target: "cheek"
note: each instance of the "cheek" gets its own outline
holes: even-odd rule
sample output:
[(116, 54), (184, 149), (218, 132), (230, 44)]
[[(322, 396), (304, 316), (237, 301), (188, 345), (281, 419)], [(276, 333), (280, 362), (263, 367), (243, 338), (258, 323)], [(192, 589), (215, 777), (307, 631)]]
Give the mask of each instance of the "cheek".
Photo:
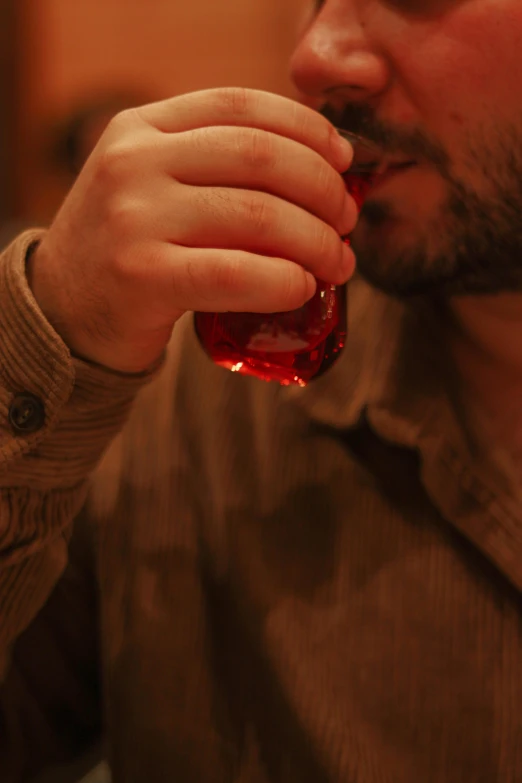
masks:
[(507, 120), (520, 112), (520, 70), (522, 47), (522, 5), (519, 0), (469, 0), (437, 21), (410, 27), (407, 46), (405, 34), (404, 44), (397, 53), (398, 76), (408, 94), (411, 104), (433, 134), (444, 143), (445, 137), (452, 147), (453, 136), (473, 134), (475, 129), (491, 125), (493, 120)]

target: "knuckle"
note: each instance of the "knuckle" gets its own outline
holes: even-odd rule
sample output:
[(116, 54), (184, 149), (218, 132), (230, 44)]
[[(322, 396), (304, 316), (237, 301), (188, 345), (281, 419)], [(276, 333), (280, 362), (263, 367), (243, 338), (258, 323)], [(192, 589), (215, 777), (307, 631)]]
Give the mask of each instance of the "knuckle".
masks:
[(242, 203), (242, 211), (246, 220), (252, 231), (262, 235), (273, 232), (272, 231), (275, 220), (275, 214), (267, 199), (263, 198), (261, 194), (247, 195)]
[(317, 117), (319, 116), (315, 111), (313, 112), (301, 104), (293, 101), (289, 108), (290, 114), (290, 120), (299, 137), (306, 140), (317, 140), (318, 135), (317, 124)]
[(244, 267), (239, 263), (238, 259), (226, 254), (221, 254), (214, 267), (214, 290), (225, 292), (229, 295), (236, 295), (244, 289)]
[(308, 297), (308, 285), (305, 270), (297, 264), (288, 265), (281, 284), (281, 293), (284, 304), (284, 309), (292, 310), (301, 307), (306, 301)]
[(98, 157), (97, 166), (98, 174), (105, 182), (116, 183), (125, 182), (133, 169), (136, 152), (135, 145), (126, 139), (120, 139), (117, 141), (113, 141), (103, 149)]
[(155, 288), (158, 280), (161, 279), (166, 266), (166, 257), (164, 244), (158, 241), (150, 241), (132, 243), (128, 251), (126, 260), (124, 270), (134, 286), (143, 294), (151, 288)]
[(310, 129), (309, 114), (306, 108), (303, 112), (303, 105), (295, 101), (291, 101), (289, 105), (286, 108), (290, 122), (296, 130), (302, 132), (303, 135), (306, 135)]
[(320, 265), (320, 277), (332, 283), (339, 283), (344, 282), (343, 245), (338, 233), (331, 227), (323, 223), (318, 227), (313, 246), (314, 250), (314, 256), (318, 265), (318, 270)]
[(342, 178), (329, 166), (325, 163), (320, 164), (316, 177), (319, 191), (322, 196), (322, 202), (333, 219), (335, 227), (339, 226), (344, 216), (346, 207), (346, 189)]
[(118, 112), (108, 121), (106, 128), (106, 133), (113, 135), (128, 131), (135, 123), (139, 116), (136, 108), (129, 108)]
[(269, 133), (255, 129), (245, 129), (240, 131), (238, 143), (239, 151), (244, 163), (250, 168), (259, 169), (273, 169), (277, 162), (277, 156), (274, 139)]
[(321, 222), (316, 230), (315, 246), (320, 258), (326, 258), (331, 259), (334, 255), (337, 259), (340, 253), (341, 245), (338, 234), (329, 226)]
[(120, 197), (110, 198), (107, 208), (106, 218), (108, 227), (110, 228), (111, 235), (125, 239), (138, 233), (138, 227), (141, 221), (143, 212), (138, 205), (131, 197)]
[(189, 300), (192, 294), (204, 300), (209, 299), (209, 290), (211, 290), (211, 286), (209, 286), (210, 269), (207, 269), (205, 274), (202, 274), (202, 266), (194, 259), (188, 259), (185, 265), (185, 268)]
[(217, 253), (211, 262), (207, 260), (205, 264), (200, 263), (197, 259), (188, 259), (186, 266), (186, 274), (189, 287), (198, 300), (210, 302), (214, 301), (218, 293), (234, 294), (240, 289), (243, 276), (236, 260), (221, 253)]
[(107, 134), (96, 150), (96, 167), (98, 176), (105, 183), (121, 184), (127, 182), (144, 165), (144, 161), (148, 161), (150, 166), (154, 155), (154, 147), (149, 136), (143, 130), (129, 129), (127, 126), (126, 130), (120, 127), (116, 132)]
[[(158, 280), (162, 279), (166, 265), (165, 251), (162, 242), (143, 242), (123, 243), (113, 251), (111, 273), (113, 282), (118, 286), (118, 290), (133, 299), (145, 299), (153, 292), (157, 292), (158, 286)], [(160, 299), (156, 296), (159, 307)]]
[(233, 118), (240, 119), (246, 117), (249, 113), (251, 102), (250, 93), (248, 88), (238, 87), (224, 87), (216, 90), (216, 99), (218, 104), (224, 111), (227, 116), (231, 115)]

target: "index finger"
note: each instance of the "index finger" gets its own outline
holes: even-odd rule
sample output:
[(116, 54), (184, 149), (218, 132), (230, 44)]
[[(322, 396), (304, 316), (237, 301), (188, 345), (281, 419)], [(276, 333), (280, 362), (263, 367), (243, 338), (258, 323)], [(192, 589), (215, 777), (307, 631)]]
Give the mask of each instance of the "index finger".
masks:
[(145, 105), (136, 110), (142, 120), (163, 133), (177, 133), (212, 126), (232, 126), (256, 128), (278, 134), (310, 147), (331, 163), (334, 168), (341, 172), (350, 167), (353, 155), (351, 145), (340, 137), (333, 125), (324, 117), (312, 109), (286, 97), (264, 91), (244, 88), (231, 87), (204, 90)]

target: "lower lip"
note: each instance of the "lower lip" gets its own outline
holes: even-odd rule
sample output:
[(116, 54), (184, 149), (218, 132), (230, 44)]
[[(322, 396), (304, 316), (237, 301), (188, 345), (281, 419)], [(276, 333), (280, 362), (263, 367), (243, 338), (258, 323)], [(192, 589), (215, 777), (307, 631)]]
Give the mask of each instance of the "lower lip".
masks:
[(416, 164), (412, 163), (406, 165), (393, 167), (381, 174), (376, 174), (356, 172), (349, 170), (343, 174), (347, 189), (355, 201), (359, 210), (362, 209), (365, 200), (376, 190), (382, 185), (398, 175), (413, 168)]

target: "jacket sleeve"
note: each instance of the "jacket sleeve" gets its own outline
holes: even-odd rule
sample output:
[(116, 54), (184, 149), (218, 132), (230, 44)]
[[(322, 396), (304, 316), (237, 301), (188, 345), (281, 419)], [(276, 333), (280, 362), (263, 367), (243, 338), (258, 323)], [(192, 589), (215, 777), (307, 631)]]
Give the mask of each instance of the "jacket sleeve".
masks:
[[(64, 588), (57, 584), (60, 578), (77, 580), (74, 563), (67, 568), (73, 522), (84, 505), (88, 479), (106, 448), (124, 424), (137, 392), (158, 370), (138, 376), (125, 376), (75, 359), (42, 315), (26, 283), (25, 266), (27, 255), (42, 236), (41, 232), (31, 230), (15, 240), (0, 256), (0, 682), (4, 696), (0, 716), (0, 782), (26, 780), (22, 759), (32, 758), (31, 769), (38, 769), (37, 755), (43, 750), (28, 727), (39, 712), (40, 744), (46, 722), (48, 735), (56, 742), (56, 726), (63, 725), (62, 694), (50, 687), (44, 696), (41, 688), (31, 691), (27, 671), (32, 683), (44, 683), (47, 676), (45, 659), (38, 650), (58, 645), (66, 626), (70, 625), (79, 610), (60, 598)], [(92, 617), (83, 623), (84, 650), (94, 650)], [(53, 593), (53, 621), (37, 616)], [(33, 639), (33, 628), (38, 629), (29, 658), (25, 639)], [(91, 612), (89, 601), (82, 600), (82, 612)], [(64, 755), (72, 756), (74, 748), (64, 748)], [(21, 665), (16, 653), (18, 648), (25, 663)], [(68, 646), (61, 644), (66, 658)], [(74, 669), (74, 659), (67, 664)]]

